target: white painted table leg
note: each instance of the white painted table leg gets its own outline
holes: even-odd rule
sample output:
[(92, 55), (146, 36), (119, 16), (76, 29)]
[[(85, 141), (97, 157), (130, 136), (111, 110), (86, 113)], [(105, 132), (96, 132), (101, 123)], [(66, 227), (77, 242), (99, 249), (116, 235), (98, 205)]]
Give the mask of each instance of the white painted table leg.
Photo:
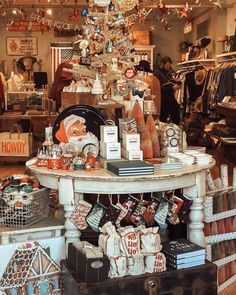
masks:
[(191, 207), (190, 218), (190, 222), (188, 226), (188, 237), (192, 242), (204, 247), (205, 247), (205, 238), (203, 230), (204, 226), (203, 221), (203, 202), (205, 194), (205, 175), (206, 177), (205, 171), (203, 171), (196, 174), (196, 183), (195, 185), (190, 187), (184, 188), (183, 193), (188, 197), (192, 199), (193, 203)]
[(81, 234), (80, 232), (74, 224), (69, 219), (71, 215), (75, 208), (75, 206), (66, 205), (64, 206), (65, 214), (65, 219), (66, 217), (65, 223), (65, 227), (66, 233), (65, 231), (66, 245), (66, 252), (67, 254), (67, 249), (68, 243), (72, 243), (79, 240), (79, 238)]
[(65, 231), (66, 245), (66, 252), (67, 254), (68, 243), (72, 243), (79, 240), (79, 238), (81, 234), (80, 232), (74, 224), (70, 221), (70, 217), (75, 208), (74, 203), (75, 205), (75, 198), (76, 198), (78, 194), (75, 195), (74, 190), (74, 186), (72, 178), (65, 178), (61, 177), (59, 181), (59, 187), (58, 185), (59, 193), (59, 202), (64, 205), (65, 215), (65, 227), (66, 233)]

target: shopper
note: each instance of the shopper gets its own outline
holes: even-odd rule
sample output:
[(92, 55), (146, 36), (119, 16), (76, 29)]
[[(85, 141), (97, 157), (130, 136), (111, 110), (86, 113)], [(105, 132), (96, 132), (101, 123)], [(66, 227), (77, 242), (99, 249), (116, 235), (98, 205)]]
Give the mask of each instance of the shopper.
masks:
[(161, 63), (159, 68), (155, 71), (155, 74), (159, 80), (161, 85), (161, 106), (160, 121), (164, 122), (168, 121), (167, 120), (169, 116), (173, 122), (174, 123), (178, 125), (180, 122), (180, 114), (179, 105), (175, 98), (175, 91), (181, 88), (181, 82), (174, 80), (172, 74), (173, 73), (172, 66), (172, 61), (170, 57), (166, 56), (161, 59)]

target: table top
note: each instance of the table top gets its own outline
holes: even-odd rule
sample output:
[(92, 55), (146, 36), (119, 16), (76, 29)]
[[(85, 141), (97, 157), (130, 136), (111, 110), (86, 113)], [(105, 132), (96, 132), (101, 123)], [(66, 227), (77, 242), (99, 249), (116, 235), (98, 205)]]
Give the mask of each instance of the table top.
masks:
[(55, 170), (49, 169), (45, 167), (37, 167), (37, 165), (32, 163), (37, 159), (32, 159), (26, 163), (26, 167), (32, 172), (36, 174), (40, 174), (46, 176), (53, 176), (57, 178), (63, 177), (64, 178), (71, 178), (81, 180), (98, 180), (107, 182), (111, 181), (124, 182), (152, 180), (156, 180), (170, 178), (192, 174), (199, 172), (203, 170), (207, 170), (215, 164), (214, 160), (208, 165), (202, 165), (194, 164), (190, 166), (184, 166), (180, 169), (160, 170), (155, 171), (152, 175), (148, 175), (126, 176), (124, 177), (116, 175), (103, 168), (96, 170), (89, 171), (81, 170), (77, 170), (72, 172), (61, 170)]

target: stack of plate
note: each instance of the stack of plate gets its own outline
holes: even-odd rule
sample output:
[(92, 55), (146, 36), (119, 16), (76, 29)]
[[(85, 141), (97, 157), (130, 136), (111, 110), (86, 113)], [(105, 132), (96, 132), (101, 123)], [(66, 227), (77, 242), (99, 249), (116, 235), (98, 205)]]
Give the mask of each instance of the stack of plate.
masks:
[(175, 154), (171, 154), (171, 157), (178, 159), (183, 165), (191, 166), (195, 161), (195, 157), (191, 155), (189, 155), (182, 153), (173, 153)]
[(212, 161), (213, 157), (210, 155), (202, 153), (197, 153), (199, 154), (195, 154), (194, 156), (196, 159), (196, 163), (199, 165), (207, 165)]

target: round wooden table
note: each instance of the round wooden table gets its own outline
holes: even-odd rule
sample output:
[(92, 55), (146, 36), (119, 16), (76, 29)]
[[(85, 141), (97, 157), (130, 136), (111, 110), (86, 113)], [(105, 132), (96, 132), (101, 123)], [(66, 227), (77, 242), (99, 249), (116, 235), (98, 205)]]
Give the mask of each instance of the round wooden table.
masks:
[(89, 172), (85, 171), (77, 171), (71, 172), (60, 170), (52, 170), (41, 167), (37, 167), (31, 159), (25, 164), (31, 173), (38, 179), (43, 186), (53, 189), (58, 189), (59, 193), (59, 200), (60, 204), (64, 205), (66, 219), (65, 223), (67, 243), (76, 241), (80, 238), (80, 233), (75, 226), (71, 223), (69, 218), (74, 209), (77, 202), (82, 199), (85, 193), (98, 194), (122, 194), (137, 193), (154, 192), (170, 190), (182, 188), (184, 195), (192, 199), (193, 203), (191, 207), (190, 217), (190, 221), (188, 225), (188, 238), (195, 243), (204, 246), (205, 242), (203, 230), (204, 226), (203, 221), (203, 199), (205, 195), (205, 179), (207, 169), (214, 165), (214, 161), (207, 165), (203, 166), (195, 164), (190, 166), (184, 166), (183, 168), (174, 170), (160, 170), (151, 175), (121, 177), (117, 176), (102, 168), (98, 170), (94, 170)]

